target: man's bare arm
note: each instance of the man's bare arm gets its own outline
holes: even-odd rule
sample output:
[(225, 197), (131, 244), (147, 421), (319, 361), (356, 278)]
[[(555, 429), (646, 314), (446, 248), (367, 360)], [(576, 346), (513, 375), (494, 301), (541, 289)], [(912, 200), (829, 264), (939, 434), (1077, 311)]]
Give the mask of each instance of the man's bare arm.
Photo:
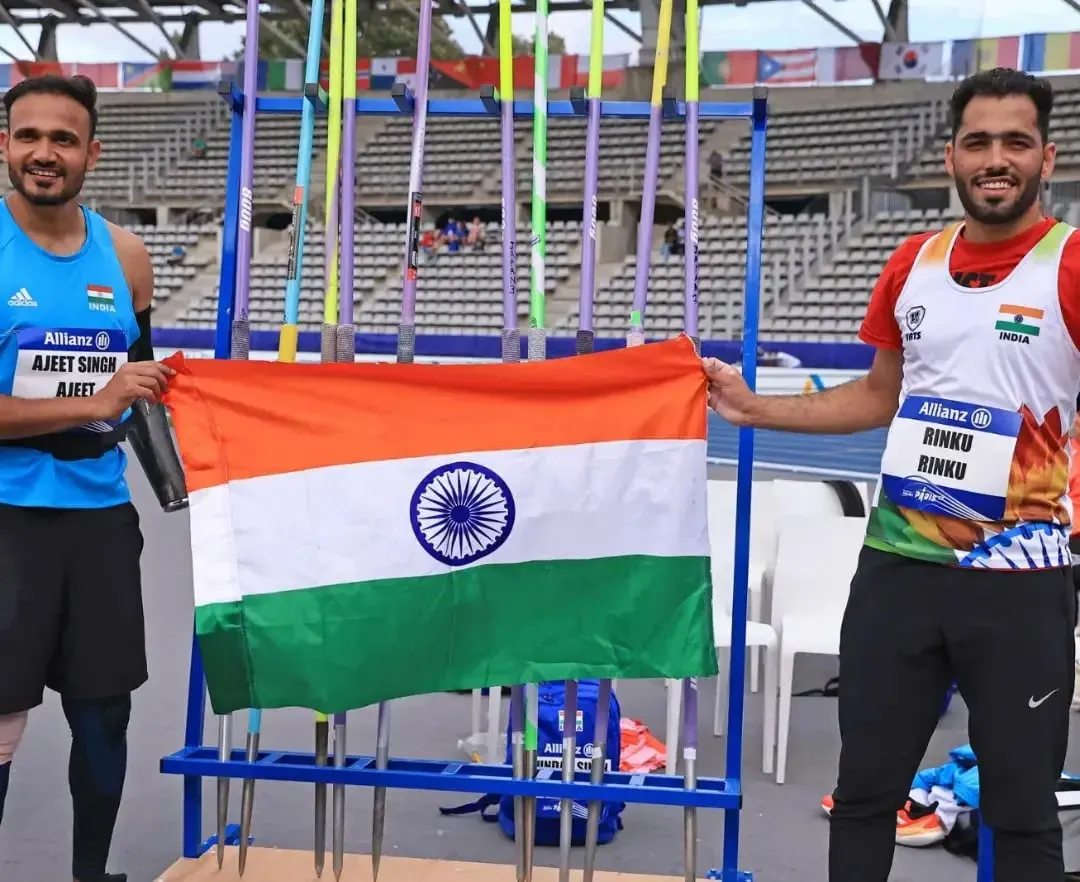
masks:
[(139, 313), (151, 306), (154, 290), (154, 273), (152, 261), (144, 242), (136, 234), (110, 223), (110, 230), (116, 252), (121, 264), (131, 295), (134, 313)]
[(900, 350), (878, 349), (870, 370), (866, 375), (820, 392), (801, 395), (759, 395), (755, 397), (750, 422), (754, 427), (811, 434), (848, 434), (888, 425), (896, 412), (902, 383), (903, 354)]
[(0, 439), (24, 438), (72, 429), (99, 418), (97, 403), (90, 397), (78, 398), (29, 399), (0, 395)]

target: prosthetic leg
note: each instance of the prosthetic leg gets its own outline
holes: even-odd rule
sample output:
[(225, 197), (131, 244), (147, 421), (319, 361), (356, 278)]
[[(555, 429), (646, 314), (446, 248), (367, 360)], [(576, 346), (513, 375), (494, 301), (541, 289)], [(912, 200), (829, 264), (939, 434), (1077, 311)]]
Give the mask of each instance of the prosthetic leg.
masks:
[(2, 822), (5, 802), (9, 781), (12, 760), (18, 745), (24, 732), (28, 717), (27, 711), (14, 714), (0, 716), (0, 822)]
[[(132, 408), (131, 418), (126, 424), (126, 436), (164, 512), (174, 512), (187, 508), (188, 502), (184, 472), (171, 435), (166, 410), (162, 404), (139, 401)], [(141, 334), (129, 351), (131, 361), (153, 361), (154, 357), (151, 335), (150, 317), (151, 309), (147, 308), (135, 315)]]

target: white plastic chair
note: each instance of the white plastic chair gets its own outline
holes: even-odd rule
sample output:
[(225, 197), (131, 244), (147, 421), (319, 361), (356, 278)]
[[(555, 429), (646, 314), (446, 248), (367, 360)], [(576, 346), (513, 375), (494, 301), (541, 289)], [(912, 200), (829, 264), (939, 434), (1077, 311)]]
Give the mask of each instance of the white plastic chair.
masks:
[(773, 585), (770, 621), (779, 636), (779, 665), (765, 664), (765, 702), (779, 701), (776, 774), (777, 783), (782, 784), (785, 778), (791, 707), (794, 661), (797, 654), (838, 655), (842, 620), (866, 527), (866, 518), (834, 516), (788, 517), (781, 524)]
[[(734, 566), (736, 507), (736, 482), (709, 480), (707, 486), (709, 532), (711, 551), (711, 572), (713, 584), (714, 609), (729, 609), (734, 585)], [(763, 621), (764, 577), (771, 566), (771, 558), (775, 550), (771, 482), (760, 481), (752, 483), (750, 556), (748, 576), (747, 619), (757, 622)], [(750, 691), (756, 693), (759, 687), (760, 658), (753, 648), (747, 658), (750, 682)]]

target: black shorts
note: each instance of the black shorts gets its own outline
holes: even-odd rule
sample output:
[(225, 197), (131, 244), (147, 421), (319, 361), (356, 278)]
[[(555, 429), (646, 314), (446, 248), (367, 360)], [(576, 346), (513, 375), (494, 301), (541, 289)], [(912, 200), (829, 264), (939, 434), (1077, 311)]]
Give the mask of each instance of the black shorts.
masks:
[(46, 686), (64, 696), (78, 699), (112, 697), (133, 691), (148, 679), (140, 567), (143, 542), (137, 510), (131, 503), (107, 508), (67, 510), (0, 506), (0, 715), (29, 710), (41, 703)]

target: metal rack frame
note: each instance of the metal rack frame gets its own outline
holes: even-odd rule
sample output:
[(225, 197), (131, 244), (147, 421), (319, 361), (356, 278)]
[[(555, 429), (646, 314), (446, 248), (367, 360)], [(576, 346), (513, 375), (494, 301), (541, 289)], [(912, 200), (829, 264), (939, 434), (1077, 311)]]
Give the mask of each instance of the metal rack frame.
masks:
[[(724, 882), (751, 882), (751, 874), (738, 869), (739, 823), (742, 804), (741, 773), (743, 746), (745, 643), (754, 434), (751, 428), (740, 429), (737, 477), (737, 503), (725, 777), (698, 777), (696, 790), (685, 789), (680, 775), (607, 773), (602, 784), (590, 785), (588, 773), (577, 773), (573, 783), (562, 783), (556, 770), (542, 770), (536, 779), (514, 779), (509, 766), (393, 757), (385, 770), (376, 770), (373, 755), (349, 755), (343, 767), (316, 766), (314, 753), (262, 750), (254, 763), (247, 762), (244, 749), (234, 748), (228, 761), (219, 761), (216, 747), (203, 745), (207, 687), (197, 641), (193, 634), (183, 748), (161, 759), (160, 772), (183, 776), (182, 854), (194, 859), (216, 845), (217, 835), (202, 839), (202, 778), (221, 778), (318, 783), (470, 793), (490, 793), (584, 800), (617, 800), (630, 803), (722, 809), (725, 814), (722, 868), (709, 870), (706, 877)], [(751, 142), (745, 305), (742, 344), (742, 369), (752, 389), (756, 384), (764, 215), (767, 90), (756, 86), (749, 102), (700, 102), (699, 117), (713, 119), (743, 119), (749, 122)], [(217, 91), (232, 111), (214, 357), (229, 358), (234, 303), (240, 203), (241, 123), (246, 96), (232, 82), (222, 82)], [(486, 87), (476, 99), (430, 99), (427, 114), (436, 117), (499, 117), (499, 100), (493, 89)], [(305, 102), (313, 102), (317, 113), (326, 113), (326, 92), (310, 82), (299, 96), (254, 97), (257, 114), (301, 115)], [(406, 87), (398, 85), (389, 98), (356, 99), (357, 116), (412, 114), (414, 97)], [(649, 118), (650, 104), (642, 101), (603, 101), (601, 113), (606, 118)], [(548, 101), (548, 117), (585, 117), (585, 104), (578, 93), (569, 100)], [(685, 118), (685, 103), (665, 95), (664, 118)], [(514, 116), (532, 118), (534, 102), (514, 100)], [(239, 826), (227, 827), (229, 845), (238, 842)]]

